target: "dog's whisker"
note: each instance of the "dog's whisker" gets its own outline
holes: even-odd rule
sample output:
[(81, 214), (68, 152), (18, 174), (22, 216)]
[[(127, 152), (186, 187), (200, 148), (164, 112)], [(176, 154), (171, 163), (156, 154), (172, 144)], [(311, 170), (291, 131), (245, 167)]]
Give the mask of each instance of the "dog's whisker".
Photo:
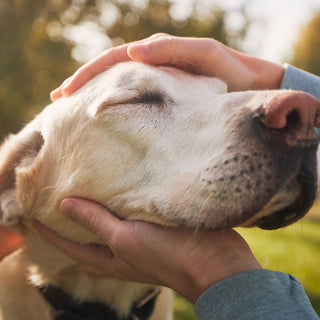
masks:
[[(84, 244), (92, 243), (95, 250), (103, 243), (101, 238), (80, 225), (69, 222), (58, 211), (60, 200), (68, 196), (76, 196), (93, 200), (109, 208), (122, 219), (148, 221), (169, 226), (192, 228), (190, 239), (202, 230), (221, 230), (239, 226), (258, 226), (268, 230), (287, 225), (302, 217), (311, 205), (316, 195), (317, 184), (316, 163), (316, 149), (318, 142), (312, 127), (319, 126), (320, 104), (313, 97), (294, 90), (280, 91), (273, 90), (261, 91), (228, 92), (226, 84), (217, 79), (192, 75), (175, 70), (128, 62), (118, 65), (93, 79), (71, 96), (51, 104), (37, 119), (16, 135), (10, 135), (0, 149), (0, 224), (21, 230), (28, 240), (21, 251), (0, 262), (1, 288), (0, 314), (8, 314), (7, 310), (15, 311), (19, 301), (25, 319), (38, 319), (54, 311), (76, 318), (83, 313), (85, 303), (87, 317), (136, 318), (137, 308), (139, 317), (146, 318), (155, 300), (154, 286), (130, 282), (126, 283), (106, 277), (105, 273), (89, 264), (72, 259), (36, 235), (32, 227), (23, 217), (36, 219), (67, 239)], [(52, 296), (52, 307), (39, 307), (39, 316), (34, 316), (36, 298), (33, 294), (37, 286), (45, 298)], [(153, 319), (172, 319), (170, 296), (166, 296), (167, 307), (156, 307)], [(22, 298), (16, 299), (19, 288), (16, 284), (21, 279), (23, 284), (21, 288)], [(91, 222), (95, 222), (93, 212), (85, 212)], [(141, 315), (143, 306), (147, 307), (146, 314)], [(9, 274), (14, 277), (14, 291)], [(97, 257), (92, 249), (92, 262)]]
[(202, 205), (199, 212), (199, 215), (202, 216), (202, 214), (205, 209), (208, 202), (211, 197), (211, 194), (209, 194), (206, 199), (207, 200), (203, 201)]

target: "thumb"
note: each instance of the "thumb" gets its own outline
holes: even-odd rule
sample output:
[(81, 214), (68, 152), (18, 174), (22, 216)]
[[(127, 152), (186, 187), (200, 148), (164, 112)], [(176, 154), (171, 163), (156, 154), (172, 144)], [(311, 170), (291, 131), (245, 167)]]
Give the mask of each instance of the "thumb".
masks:
[(120, 226), (122, 222), (105, 208), (101, 205), (97, 203), (83, 199), (75, 198), (68, 198), (63, 200), (60, 204), (60, 211), (66, 216), (75, 222), (97, 234), (108, 243), (108, 239), (112, 238), (113, 234)]

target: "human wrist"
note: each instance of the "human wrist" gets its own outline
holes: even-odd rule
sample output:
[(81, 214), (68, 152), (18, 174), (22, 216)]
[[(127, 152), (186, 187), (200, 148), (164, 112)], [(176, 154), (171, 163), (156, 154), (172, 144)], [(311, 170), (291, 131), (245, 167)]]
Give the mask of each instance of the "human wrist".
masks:
[(234, 232), (225, 236), (221, 232), (218, 237), (214, 238), (214, 242), (204, 239), (204, 246), (205, 250), (201, 252), (192, 259), (185, 261), (174, 279), (174, 283), (172, 288), (194, 304), (199, 296), (212, 286), (226, 279), (241, 273), (252, 270), (262, 269), (246, 242), (237, 234)]
[(284, 76), (285, 68), (282, 66), (268, 61), (262, 60), (255, 58), (253, 58), (254, 61), (252, 62), (251, 67), (254, 71), (253, 72), (253, 76), (254, 74), (253, 80), (252, 89), (261, 90), (280, 89), (282, 80)]
[(284, 67), (275, 63), (252, 56), (233, 49), (213, 39), (212, 38), (210, 45), (210, 55), (208, 55), (209, 63), (205, 61), (204, 64), (209, 66), (210, 64), (215, 67), (208, 68), (212, 75), (217, 76), (227, 83), (229, 91), (261, 90), (275, 89), (279, 89), (284, 75), (285, 69)]

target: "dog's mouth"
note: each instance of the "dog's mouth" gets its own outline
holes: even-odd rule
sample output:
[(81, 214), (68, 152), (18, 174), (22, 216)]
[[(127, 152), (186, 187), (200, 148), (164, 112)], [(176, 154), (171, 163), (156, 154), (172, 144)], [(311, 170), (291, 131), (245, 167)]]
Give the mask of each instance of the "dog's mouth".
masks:
[(297, 184), (300, 189), (298, 193), (290, 203), (282, 208), (278, 208), (272, 213), (259, 219), (255, 223), (255, 225), (262, 229), (269, 230), (277, 229), (291, 224), (297, 221), (303, 217), (308, 211), (312, 205), (316, 196), (317, 188), (316, 180), (317, 182), (316, 176), (311, 176), (305, 173), (308, 171), (303, 168), (298, 175), (298, 176), (291, 180), (286, 184)]

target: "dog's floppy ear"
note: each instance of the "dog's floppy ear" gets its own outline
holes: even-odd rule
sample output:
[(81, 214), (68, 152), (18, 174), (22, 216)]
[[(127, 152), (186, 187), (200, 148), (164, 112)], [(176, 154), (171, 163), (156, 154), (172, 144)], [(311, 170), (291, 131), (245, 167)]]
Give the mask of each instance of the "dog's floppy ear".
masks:
[[(0, 149), (0, 224), (10, 227), (14, 227), (19, 221), (23, 215), (18, 199), (22, 197), (21, 192), (18, 188), (19, 184), (26, 184), (27, 179), (29, 182), (30, 174), (30, 170), (33, 171), (38, 154), (44, 142), (43, 138), (40, 132), (37, 131), (28, 133), (24, 132), (17, 135), (10, 135), (3, 144)], [(29, 191), (27, 185), (23, 189)]]

